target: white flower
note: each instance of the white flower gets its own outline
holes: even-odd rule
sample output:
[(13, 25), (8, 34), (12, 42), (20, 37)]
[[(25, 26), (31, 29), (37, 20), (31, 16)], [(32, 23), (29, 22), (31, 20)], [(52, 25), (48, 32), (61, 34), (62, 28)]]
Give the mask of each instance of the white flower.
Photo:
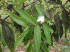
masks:
[(44, 20), (44, 16), (39, 16), (37, 20), (37, 22), (41, 22), (39, 21), (44, 22), (45, 18)]

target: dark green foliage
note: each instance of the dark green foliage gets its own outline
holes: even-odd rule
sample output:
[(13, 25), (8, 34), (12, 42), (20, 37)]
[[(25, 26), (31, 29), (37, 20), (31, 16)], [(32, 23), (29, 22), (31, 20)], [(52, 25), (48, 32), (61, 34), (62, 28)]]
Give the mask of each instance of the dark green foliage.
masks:
[[(46, 41), (47, 40), (44, 34), (43, 32), (41, 36), (42, 40), (48, 49), (49, 45)], [(40, 49), (43, 51), (41, 47)]]
[[(43, 52), (49, 52), (48, 48), (46, 46), (43, 42), (41, 42), (41, 49)], [(42, 49), (44, 49), (42, 50)], [(44, 50), (44, 51), (43, 50)]]
[(69, 34), (70, 32), (70, 23), (69, 25)]
[(2, 32), (7, 45), (11, 51), (12, 52), (14, 52), (14, 44), (15, 40), (12, 29), (11, 29), (5, 21), (2, 21)]
[(68, 13), (64, 7), (62, 9), (62, 21), (66, 32), (68, 30), (69, 24), (69, 18)]
[(0, 52), (2, 52), (1, 45), (0, 43)]
[(8, 10), (12, 11), (13, 5), (8, 5), (7, 8)]
[(0, 5), (0, 9), (1, 11), (1, 7)]
[(0, 35), (0, 42), (1, 40), (1, 33)]
[(31, 42), (28, 47), (26, 51), (26, 52), (30, 52), (31, 48), (32, 48), (33, 42)]
[[(22, 26), (18, 24), (15, 22), (14, 21), (14, 25), (18, 31), (19, 29), (21, 33), (23, 32), (22, 27)], [(20, 16), (18, 12), (16, 11), (15, 10), (15, 15)]]
[(22, 26), (18, 24), (15, 22), (14, 21), (14, 25), (18, 31), (19, 29), (21, 33), (23, 32), (22, 27)]
[(70, 0), (68, 0), (69, 1), (70, 3)]
[(54, 33), (52, 33), (53, 36), (56, 42), (57, 40), (57, 43), (59, 38), (58, 34), (57, 29), (55, 25), (55, 24), (50, 27), (53, 29)]
[(27, 45), (28, 41), (33, 38), (34, 35), (31, 34), (34, 33), (34, 26), (30, 26), (28, 34), (26, 35), (24, 41), (24, 45)]
[(57, 13), (54, 17), (54, 21), (56, 26), (59, 37), (61, 38), (63, 34), (63, 30), (62, 23), (58, 14)]
[(58, 4), (62, 4), (61, 0), (50, 0), (53, 1)]

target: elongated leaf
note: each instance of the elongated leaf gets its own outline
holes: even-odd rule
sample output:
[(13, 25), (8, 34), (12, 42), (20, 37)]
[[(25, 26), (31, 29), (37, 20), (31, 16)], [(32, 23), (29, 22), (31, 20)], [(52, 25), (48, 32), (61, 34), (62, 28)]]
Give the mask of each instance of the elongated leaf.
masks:
[(29, 22), (33, 24), (36, 24), (37, 23), (36, 19), (29, 14), (24, 11), (20, 9), (15, 9), (19, 14)]
[(39, 25), (36, 25), (34, 29), (34, 33), (35, 45), (35, 52), (39, 52), (40, 47), (41, 43), (41, 30)]
[(49, 26), (45, 23), (44, 22), (43, 27), (44, 33), (46, 37), (47, 41), (46, 41), (50, 46), (51, 44), (51, 37), (50, 30)]
[(6, 46), (6, 43), (3, 36), (2, 29), (0, 29), (0, 35), (1, 33), (0, 37), (1, 35), (1, 39), (3, 46)]
[(44, 41), (46, 42), (46, 39), (43, 34), (41, 36)]
[(7, 45), (11, 51), (12, 52), (14, 52), (14, 44), (15, 40), (12, 29), (11, 29), (5, 21), (2, 21), (2, 28), (3, 36), (5, 40)]
[(49, 13), (44, 10), (43, 11), (45, 16), (49, 19), (50, 19), (50, 17)]
[(37, 11), (40, 16), (44, 16), (44, 14), (42, 8), (37, 4), (35, 4), (35, 7)]
[(61, 38), (63, 34), (63, 28), (62, 23), (58, 14), (57, 13), (54, 17), (55, 24), (58, 32), (58, 34), (60, 37)]
[(29, 39), (30, 41), (30, 36), (31, 38), (33, 31), (34, 33), (34, 26), (30, 26), (29, 31), (27, 35), (25, 37), (24, 45), (27, 45), (28, 41)]
[(29, 31), (29, 27), (27, 27), (24, 31), (17, 39), (17, 41), (16, 39), (14, 46), (15, 44), (15, 49), (18, 45), (19, 47), (20, 42), (21, 43), (28, 32)]
[(23, 26), (28, 26), (29, 24), (28, 23), (24, 18), (20, 17), (19, 17), (15, 15), (9, 11), (9, 14), (12, 19), (17, 23)]
[(5, 40), (3, 36), (3, 34), (1, 34), (1, 39), (3, 46), (6, 46), (6, 44)]
[(41, 42), (41, 47), (44, 51), (45, 52), (49, 52), (48, 48), (47, 48), (43, 42)]
[(33, 44), (33, 42), (31, 42), (28, 47), (26, 51), (26, 52), (30, 52), (31, 48)]
[(66, 31), (68, 30), (69, 24), (69, 18), (68, 13), (65, 8), (62, 8), (62, 22)]

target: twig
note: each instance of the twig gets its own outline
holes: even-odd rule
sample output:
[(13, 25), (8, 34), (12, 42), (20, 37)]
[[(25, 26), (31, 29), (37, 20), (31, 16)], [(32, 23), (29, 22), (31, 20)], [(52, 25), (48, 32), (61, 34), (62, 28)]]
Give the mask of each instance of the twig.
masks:
[(33, 3), (28, 4), (22, 8), (22, 10), (26, 7), (36, 2), (36, 1), (31, 2)]
[(2, 21), (6, 20), (9, 16), (6, 17), (6, 18), (2, 20)]
[[(51, 19), (52, 20), (56, 14), (60, 11), (61, 7), (59, 9), (54, 15)], [(64, 7), (68, 2), (68, 0), (67, 0), (65, 4), (64, 5), (60, 5)]]
[[(9, 24), (11, 24), (11, 22), (5, 21)], [(0, 19), (1, 22), (0, 23), (1, 23), (3, 19)]]

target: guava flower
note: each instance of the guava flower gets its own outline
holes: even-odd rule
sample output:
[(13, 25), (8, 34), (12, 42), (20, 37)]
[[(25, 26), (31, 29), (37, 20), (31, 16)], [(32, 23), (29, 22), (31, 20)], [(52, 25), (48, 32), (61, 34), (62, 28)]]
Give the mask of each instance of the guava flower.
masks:
[(37, 22), (41, 22), (39, 21), (44, 22), (45, 18), (44, 20), (44, 16), (39, 16), (37, 20)]

